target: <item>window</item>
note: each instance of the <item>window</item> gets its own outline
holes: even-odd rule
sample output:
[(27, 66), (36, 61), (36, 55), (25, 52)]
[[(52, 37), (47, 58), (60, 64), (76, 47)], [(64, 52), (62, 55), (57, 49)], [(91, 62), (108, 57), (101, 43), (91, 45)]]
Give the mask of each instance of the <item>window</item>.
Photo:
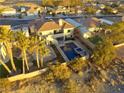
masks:
[(58, 34), (63, 33), (63, 30), (54, 30), (54, 34)]
[(60, 33), (63, 33), (63, 30), (59, 30)]
[(58, 33), (57, 32), (57, 30), (54, 30), (54, 34)]
[(72, 30), (68, 30), (68, 34), (70, 31)]

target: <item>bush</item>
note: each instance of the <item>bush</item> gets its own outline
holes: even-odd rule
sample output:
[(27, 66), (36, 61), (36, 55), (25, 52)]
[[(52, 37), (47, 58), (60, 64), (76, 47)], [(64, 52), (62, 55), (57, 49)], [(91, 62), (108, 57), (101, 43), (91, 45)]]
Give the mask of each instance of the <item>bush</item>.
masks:
[(70, 78), (71, 74), (71, 70), (68, 68), (66, 64), (62, 64), (60, 65), (53, 66), (52, 65), (51, 70), (54, 76), (57, 80), (65, 80), (69, 78)]

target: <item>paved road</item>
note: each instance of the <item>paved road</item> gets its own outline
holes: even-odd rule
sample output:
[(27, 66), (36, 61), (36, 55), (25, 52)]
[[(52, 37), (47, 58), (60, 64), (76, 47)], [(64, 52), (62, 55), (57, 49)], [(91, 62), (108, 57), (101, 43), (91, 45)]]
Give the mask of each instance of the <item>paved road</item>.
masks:
[(27, 24), (33, 20), (11, 20), (3, 19), (5, 20), (1, 19), (0, 20), (0, 25), (8, 25), (15, 26), (16, 25)]
[[(40, 21), (46, 19), (55, 19), (64, 18), (62, 19), (70, 18), (75, 19), (76, 18), (80, 18), (91, 17), (95, 16), (96, 17), (100, 17), (98, 18), (103, 17), (122, 17), (122, 15), (99, 15), (101, 16), (92, 15), (88, 16), (90, 15), (83, 15), (73, 16), (75, 15), (69, 16), (63, 16), (65, 15), (53, 17), (51, 16), (46, 16), (44, 13), (40, 19)], [(9, 25), (14, 26), (24, 24), (29, 24), (29, 22), (33, 21), (31, 20), (36, 20), (34, 19), (23, 19), (9, 18), (3, 18), (1, 19), (0, 17), (0, 25)]]
[(94, 17), (101, 18), (105, 17), (103, 18), (108, 17), (122, 17), (124, 15), (83, 15), (71, 16), (66, 16), (62, 15), (64, 16), (58, 16), (52, 17), (54, 16), (48, 16), (44, 18), (47, 19), (57, 19), (61, 18), (65, 19), (68, 18), (72, 18), (72, 19), (76, 18), (89, 17)]
[(43, 12), (40, 18), (27, 18), (23, 19), (13, 18), (0, 18), (0, 25), (9, 25), (14, 26), (24, 24), (29, 24), (31, 21), (36, 20), (44, 21), (45, 17), (46, 16), (44, 12)]

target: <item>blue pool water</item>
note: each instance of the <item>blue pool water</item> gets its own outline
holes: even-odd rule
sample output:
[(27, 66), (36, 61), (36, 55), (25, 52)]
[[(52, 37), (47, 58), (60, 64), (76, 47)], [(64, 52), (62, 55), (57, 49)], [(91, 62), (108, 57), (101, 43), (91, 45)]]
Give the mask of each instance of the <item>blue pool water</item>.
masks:
[(72, 60), (78, 56), (81, 56), (75, 52), (74, 48), (78, 48), (77, 47), (74, 43), (67, 43), (66, 45), (61, 47), (62, 50), (69, 60)]

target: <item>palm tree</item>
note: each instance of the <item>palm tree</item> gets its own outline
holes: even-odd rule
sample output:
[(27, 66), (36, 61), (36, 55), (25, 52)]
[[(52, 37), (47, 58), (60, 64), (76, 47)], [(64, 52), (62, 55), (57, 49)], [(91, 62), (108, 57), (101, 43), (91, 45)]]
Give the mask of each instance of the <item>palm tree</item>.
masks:
[(32, 36), (30, 39), (30, 49), (29, 47), (30, 54), (35, 53), (37, 62), (37, 67), (40, 68), (39, 55), (39, 45), (40, 41), (37, 36)]
[(11, 62), (12, 67), (15, 72), (16, 70), (16, 69), (13, 58), (12, 46), (13, 40), (12, 42), (13, 38), (13, 32), (9, 30), (9, 29), (4, 27), (0, 27), (0, 42), (4, 44), (2, 45), (4, 45), (6, 49)]
[(4, 69), (5, 68), (9, 74), (11, 74), (11, 70), (9, 68), (2, 60), (1, 58), (0, 60), (0, 64), (3, 65)]
[[(45, 41), (46, 43), (45, 39), (42, 38), (41, 40), (37, 37), (39, 36), (32, 36), (30, 40), (30, 48), (29, 49), (30, 53), (35, 53), (37, 62), (37, 67), (40, 68), (40, 64), (41, 63), (41, 67), (42, 65), (43, 67), (43, 56), (44, 56), (48, 55), (50, 51), (46, 45)], [(40, 60), (41, 62), (40, 62), (39, 61), (39, 57), (40, 55)]]
[(25, 73), (25, 64), (28, 71), (29, 69), (27, 56), (27, 49), (29, 48), (30, 40), (28, 36), (27, 38), (23, 32), (17, 32), (15, 36), (16, 38), (15, 37), (16, 41), (16, 45), (21, 51), (22, 58), (23, 64), (23, 73)]
[(0, 58), (0, 65), (4, 65), (3, 66), (7, 71), (10, 75), (11, 74), (11, 70), (9, 68), (5, 63), (4, 61), (6, 60), (4, 60), (6, 55), (6, 50), (2, 43), (1, 42), (0, 53), (1, 51), (0, 55), (1, 53)]
[(39, 46), (39, 52), (40, 56), (41, 66), (43, 66), (43, 57), (48, 55), (50, 52), (50, 51), (47, 45), (46, 44), (46, 40), (45, 39), (41, 39)]

